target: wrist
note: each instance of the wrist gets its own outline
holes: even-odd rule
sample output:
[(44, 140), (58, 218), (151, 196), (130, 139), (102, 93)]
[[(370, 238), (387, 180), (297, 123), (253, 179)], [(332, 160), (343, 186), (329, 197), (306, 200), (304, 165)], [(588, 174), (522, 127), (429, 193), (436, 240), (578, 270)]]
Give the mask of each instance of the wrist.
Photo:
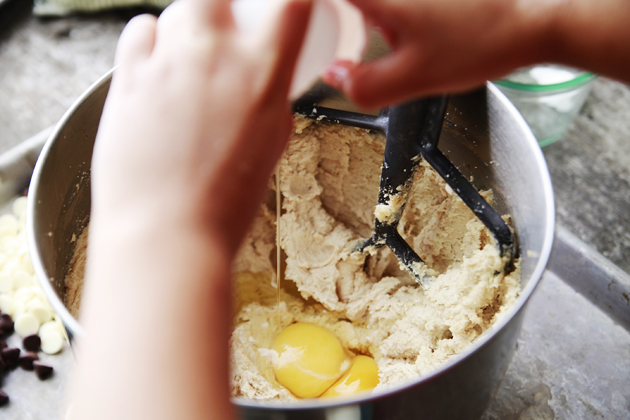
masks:
[[(169, 270), (169, 276), (176, 277), (178, 272), (194, 266), (204, 266), (197, 261), (208, 262), (210, 266), (218, 268), (222, 271), (229, 269), (233, 256), (223, 239), (211, 223), (202, 221), (203, 216), (191, 206), (169, 206), (133, 205), (114, 211), (93, 207), (90, 223), (89, 242), (89, 254), (100, 271), (104, 269), (118, 270), (121, 261), (126, 265), (140, 271), (159, 266)], [(147, 276), (164, 273), (163, 269)]]

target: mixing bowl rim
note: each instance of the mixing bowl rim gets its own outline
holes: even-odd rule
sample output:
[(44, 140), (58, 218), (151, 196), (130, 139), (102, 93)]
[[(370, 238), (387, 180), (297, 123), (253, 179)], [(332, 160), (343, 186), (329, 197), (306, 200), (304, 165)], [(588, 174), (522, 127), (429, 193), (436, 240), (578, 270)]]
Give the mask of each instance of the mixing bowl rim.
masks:
[(349, 404), (358, 404), (369, 403), (391, 394), (398, 393), (416, 386), (420, 383), (434, 379), (461, 362), (487, 343), (514, 318), (527, 302), (540, 281), (549, 259), (553, 244), (555, 229), (555, 205), (551, 180), (543, 153), (528, 125), (522, 117), (520, 113), (504, 94), (491, 82), (487, 82), (486, 87), (495, 97), (499, 99), (526, 135), (527, 141), (531, 148), (543, 182), (541, 188), (546, 199), (545, 212), (545, 218), (549, 223), (545, 232), (538, 262), (526, 286), (521, 290), (517, 299), (511, 307), (492, 325), (462, 351), (452, 356), (445, 362), (412, 380), (388, 387), (382, 392), (365, 393), (343, 398), (339, 397), (332, 402), (313, 399), (293, 401), (253, 400), (237, 397), (231, 399), (237, 406), (259, 409), (272, 409), (295, 410), (332, 408)]
[(50, 134), (39, 155), (32, 175), (27, 198), (27, 238), (28, 246), (34, 271), (39, 284), (54, 310), (60, 317), (70, 338), (86, 335), (78, 320), (72, 316), (55, 291), (47, 274), (40, 255), (35, 229), (35, 219), (37, 203), (35, 198), (40, 187), (39, 182), (47, 157), (65, 126), (83, 104), (87, 102), (94, 92), (102, 86), (104, 82), (110, 79), (115, 68), (112, 68), (97, 80), (85, 91), (79, 97), (64, 114)]
[[(513, 105), (498, 88), (488, 81), (485, 88), (499, 100), (525, 134), (535, 160), (542, 182), (541, 188), (546, 202), (544, 212), (548, 225), (544, 234), (543, 243), (538, 261), (529, 281), (521, 291), (516, 301), (502, 316), (479, 337), (461, 352), (449, 358), (449, 360), (415, 379), (389, 387), (385, 391), (325, 401), (313, 399), (287, 402), (247, 400), (243, 398), (231, 398), (236, 405), (249, 408), (295, 410), (331, 408), (344, 405), (368, 403), (393, 393), (397, 393), (413, 387), (422, 382), (429, 381), (463, 361), (492, 339), (496, 333), (505, 327), (524, 306), (538, 284), (546, 267), (552, 248), (555, 226), (555, 209), (551, 181), (542, 151), (527, 124)], [(111, 69), (93, 84), (81, 95), (64, 115), (51, 134), (43, 148), (33, 173), (27, 207), (27, 234), (34, 270), (40, 284), (55, 310), (59, 315), (70, 335), (85, 336), (84, 330), (77, 320), (72, 316), (54, 290), (52, 284), (45, 271), (36, 242), (34, 218), (36, 205), (35, 198), (39, 185), (39, 178), (43, 169), (45, 159), (62, 130), (77, 111), (105, 82), (110, 80), (114, 69)]]

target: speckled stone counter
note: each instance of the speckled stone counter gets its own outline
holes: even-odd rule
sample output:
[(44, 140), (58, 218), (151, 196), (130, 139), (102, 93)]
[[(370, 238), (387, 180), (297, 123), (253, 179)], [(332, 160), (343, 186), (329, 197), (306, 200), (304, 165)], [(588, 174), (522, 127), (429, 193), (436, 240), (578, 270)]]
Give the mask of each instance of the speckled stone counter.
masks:
[(559, 141), (543, 149), (552, 179), (557, 205), (557, 221), (624, 270), (630, 273), (630, 88), (623, 84), (603, 78), (595, 81), (592, 93), (578, 117)]

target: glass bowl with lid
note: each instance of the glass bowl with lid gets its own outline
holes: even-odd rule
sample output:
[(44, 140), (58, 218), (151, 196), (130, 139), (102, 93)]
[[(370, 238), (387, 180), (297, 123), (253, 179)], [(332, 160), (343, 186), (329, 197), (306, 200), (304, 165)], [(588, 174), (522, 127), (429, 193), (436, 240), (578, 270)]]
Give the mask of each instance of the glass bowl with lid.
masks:
[(589, 72), (564, 66), (552, 64), (542, 64), (520, 69), (499, 80), (493, 81), (497, 86), (517, 108), (524, 118), (541, 146), (549, 145), (559, 139), (576, 116), (584, 104), (592, 88), (592, 83), (597, 76)]

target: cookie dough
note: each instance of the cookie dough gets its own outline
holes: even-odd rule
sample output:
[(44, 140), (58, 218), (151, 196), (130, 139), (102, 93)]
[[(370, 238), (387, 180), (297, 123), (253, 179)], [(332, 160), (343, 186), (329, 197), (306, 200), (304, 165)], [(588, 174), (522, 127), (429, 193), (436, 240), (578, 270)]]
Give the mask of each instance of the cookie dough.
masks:
[[(279, 238), (282, 260), (280, 290), (276, 288), (276, 207), (275, 184), (270, 182), (268, 199), (262, 205), (233, 265), (234, 328), (231, 340), (231, 381), (233, 397), (290, 400), (297, 398), (276, 380), (272, 366), (274, 338), (286, 327), (297, 321), (322, 326), (337, 336), (345, 349), (355, 355), (366, 355), (375, 359), (379, 372), (378, 390), (413, 379), (435, 368), (471, 343), (505, 312), (517, 297), (520, 289), (518, 268), (508, 275), (503, 274), (504, 263), (490, 233), (430, 166), (421, 161), (398, 230), (425, 262), (434, 277), (427, 287), (419, 286), (386, 247), (367, 255), (351, 253), (352, 245), (372, 232), (385, 139), (366, 130), (297, 117), (295, 132), (279, 164), (279, 186), (282, 197)], [(78, 240), (70, 274), (66, 281), (66, 303), (75, 317), (78, 311), (85, 259), (86, 231)], [(492, 204), (492, 191), (486, 191), (481, 194)]]
[[(349, 352), (372, 356), (378, 364), (380, 381), (377, 390), (412, 379), (431, 370), (468, 345), (492, 324), (514, 302), (520, 290), (518, 269), (506, 276), (502, 271), (504, 264), (490, 233), (429, 165), (421, 162), (398, 230), (436, 275), (427, 288), (419, 286), (386, 247), (368, 256), (351, 253), (352, 244), (372, 233), (385, 138), (361, 129), (297, 118), (294, 135), (279, 165), (282, 212), (280, 220), (280, 243), (284, 259), (279, 306), (275, 284), (275, 234), (276, 212), (273, 193), (262, 207), (234, 265), (235, 326), (231, 341), (231, 374), (234, 397), (289, 400), (296, 397), (277, 382), (272, 369), (272, 341), (282, 329), (294, 322), (307, 322), (322, 326), (335, 334)], [(486, 190), (484, 197), (492, 203), (492, 193)]]
[(70, 263), (70, 269), (65, 279), (65, 305), (74, 318), (78, 319), (85, 272), (89, 226), (86, 226), (77, 239), (74, 234), (72, 240), (76, 242), (73, 257)]

